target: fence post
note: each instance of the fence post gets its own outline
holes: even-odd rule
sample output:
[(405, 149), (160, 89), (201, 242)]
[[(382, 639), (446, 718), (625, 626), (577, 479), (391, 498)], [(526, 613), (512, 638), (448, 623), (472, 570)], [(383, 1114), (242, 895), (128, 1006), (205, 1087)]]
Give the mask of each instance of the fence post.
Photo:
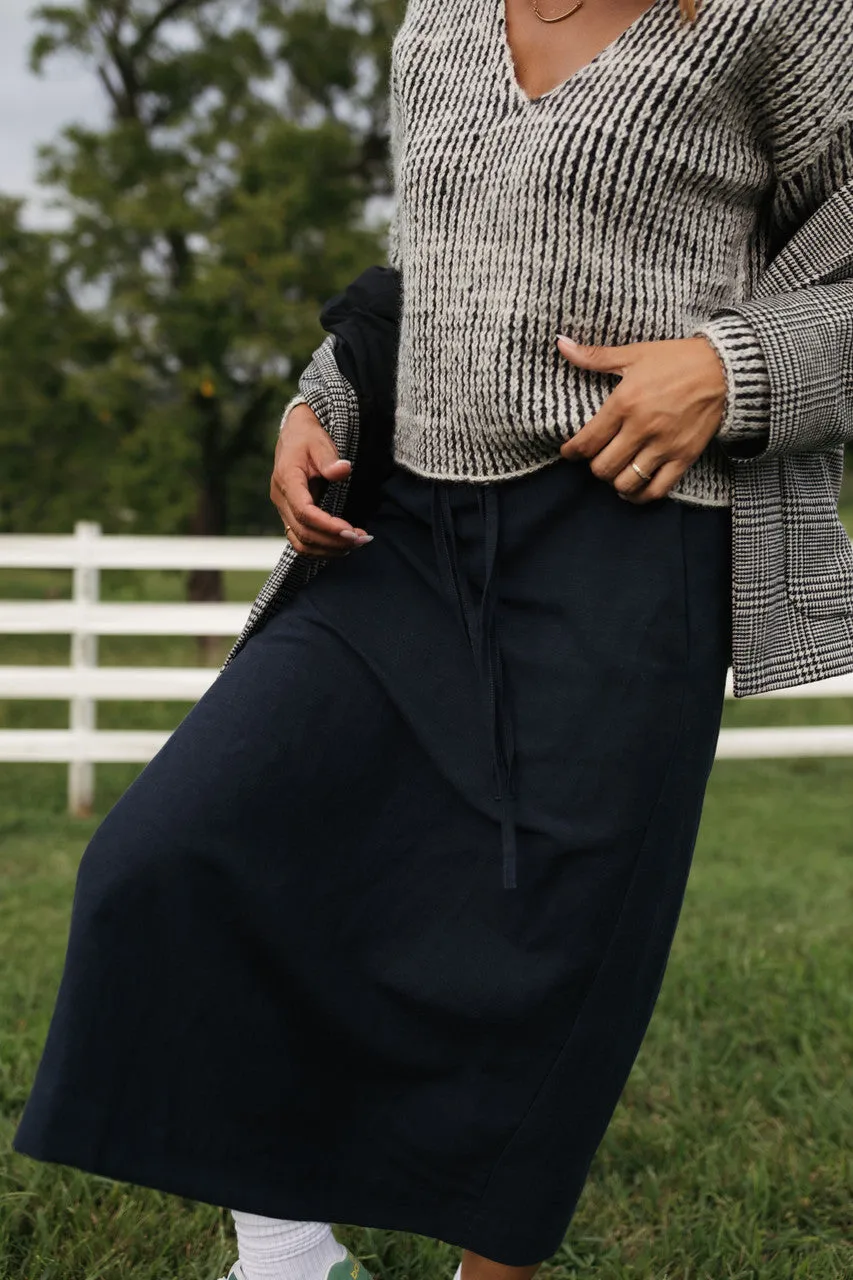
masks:
[[(74, 533), (80, 550), (80, 560), (73, 569), (73, 600), (79, 604), (97, 603), (99, 599), (100, 573), (98, 566), (89, 562), (85, 550), (101, 536), (101, 524), (93, 522), (79, 521), (75, 523)], [(68, 778), (68, 809), (73, 816), (84, 817), (90, 815), (93, 809), (95, 776), (94, 762), (77, 758), (69, 763)], [(84, 670), (98, 667), (98, 636), (81, 627), (72, 632), (70, 664), (73, 669)], [(88, 697), (73, 697), (70, 701), (70, 713), (69, 726), (71, 730), (93, 730), (96, 726), (96, 702)]]

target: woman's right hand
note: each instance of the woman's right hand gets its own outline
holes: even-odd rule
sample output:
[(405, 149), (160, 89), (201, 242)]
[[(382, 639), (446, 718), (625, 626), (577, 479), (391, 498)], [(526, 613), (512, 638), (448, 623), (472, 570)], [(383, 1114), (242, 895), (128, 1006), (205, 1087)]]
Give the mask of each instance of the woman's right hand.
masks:
[(373, 540), (364, 530), (326, 512), (318, 504), (328, 483), (346, 479), (351, 471), (351, 462), (340, 458), (330, 436), (308, 405), (299, 403), (290, 410), (276, 446), (270, 491), (270, 497), (282, 518), (289, 541), (299, 553), (321, 557), (340, 556)]

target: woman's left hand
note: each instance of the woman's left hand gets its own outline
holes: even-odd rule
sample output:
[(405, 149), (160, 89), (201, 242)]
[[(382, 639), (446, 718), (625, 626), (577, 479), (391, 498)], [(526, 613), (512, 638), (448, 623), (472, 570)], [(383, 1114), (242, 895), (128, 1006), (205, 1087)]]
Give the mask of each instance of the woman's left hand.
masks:
[[(558, 350), (577, 367), (621, 374), (621, 381), (595, 415), (560, 448), (561, 455), (568, 460), (587, 459), (594, 475), (612, 484), (621, 495), (633, 503), (645, 503), (664, 497), (704, 449), (720, 427), (727, 391), (724, 369), (713, 347), (701, 334), (690, 338), (637, 343), (621, 346), (570, 346), (561, 336), (557, 341)], [(632, 462), (653, 478), (647, 482), (631, 467)]]

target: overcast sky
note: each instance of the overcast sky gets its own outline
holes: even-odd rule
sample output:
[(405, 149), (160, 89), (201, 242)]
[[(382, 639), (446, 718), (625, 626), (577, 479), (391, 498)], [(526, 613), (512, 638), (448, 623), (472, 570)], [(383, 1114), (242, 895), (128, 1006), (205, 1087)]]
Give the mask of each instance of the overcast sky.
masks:
[[(0, 0), (0, 193), (25, 197), (28, 201), (26, 219), (31, 225), (56, 224), (57, 220), (45, 207), (45, 199), (35, 185), (36, 149), (39, 143), (53, 140), (64, 125), (77, 121), (97, 125), (104, 120), (106, 113), (96, 79), (72, 59), (53, 58), (47, 63), (44, 75), (35, 76), (28, 69), (28, 54), (34, 27), (29, 17), (39, 0)], [(391, 211), (386, 199), (368, 203), (368, 219), (384, 220)]]
[[(76, 120), (96, 122), (102, 118), (102, 109), (97, 86), (80, 68), (69, 61), (51, 60), (44, 75), (36, 77), (27, 70), (28, 50), (32, 35), (32, 26), (28, 16), (35, 6), (27, 0), (0, 0), (0, 190), (5, 194), (23, 195), (37, 200), (34, 183), (36, 144), (52, 138), (63, 125)], [(30, 213), (30, 220), (39, 220), (39, 210), (36, 202)]]

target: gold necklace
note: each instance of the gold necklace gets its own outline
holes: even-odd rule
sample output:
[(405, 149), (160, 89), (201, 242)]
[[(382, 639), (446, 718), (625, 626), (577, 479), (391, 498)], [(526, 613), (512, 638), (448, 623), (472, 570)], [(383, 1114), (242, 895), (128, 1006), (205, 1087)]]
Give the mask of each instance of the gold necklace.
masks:
[(538, 0), (533, 0), (533, 10), (536, 15), (542, 22), (549, 23), (557, 22), (569, 17), (582, 7), (584, 0), (577, 0), (571, 8), (564, 13), (552, 18), (546, 18), (540, 13), (538, 5)]

